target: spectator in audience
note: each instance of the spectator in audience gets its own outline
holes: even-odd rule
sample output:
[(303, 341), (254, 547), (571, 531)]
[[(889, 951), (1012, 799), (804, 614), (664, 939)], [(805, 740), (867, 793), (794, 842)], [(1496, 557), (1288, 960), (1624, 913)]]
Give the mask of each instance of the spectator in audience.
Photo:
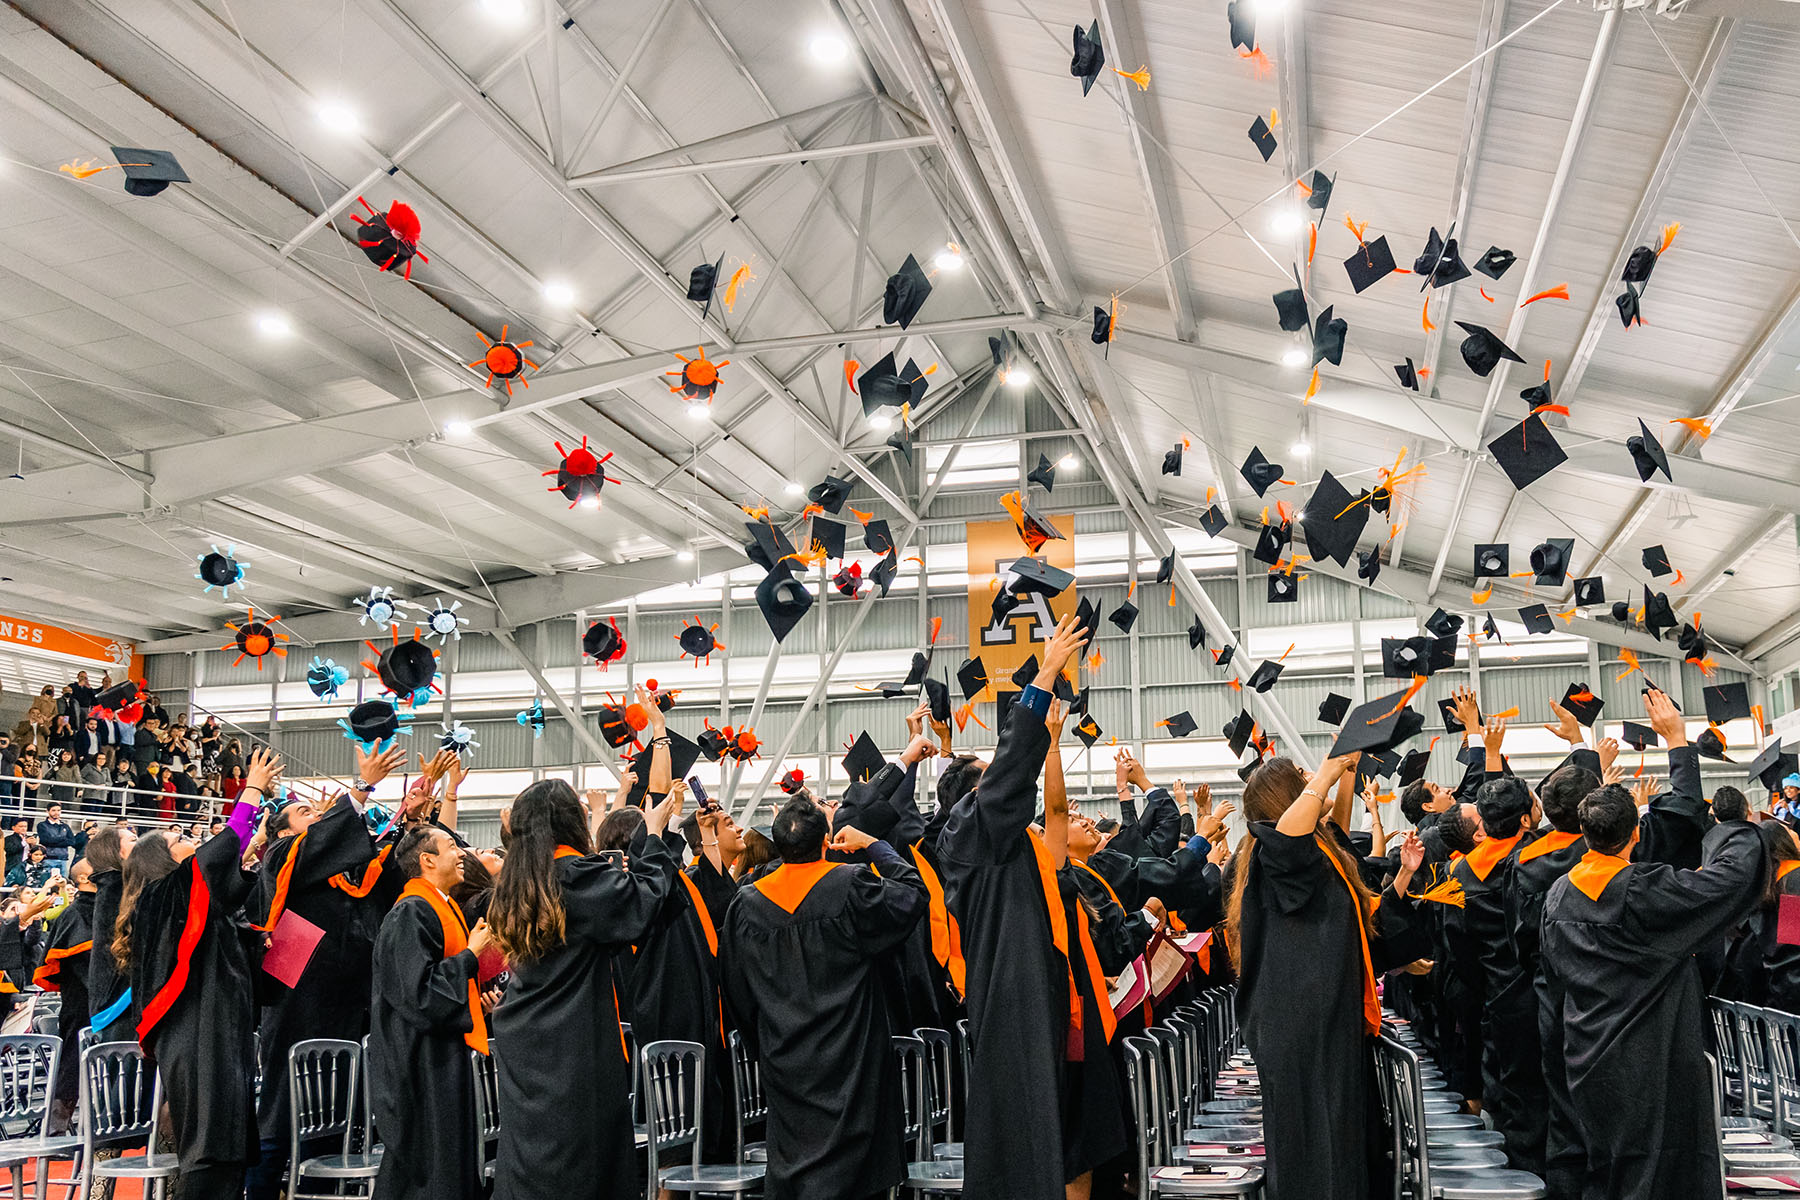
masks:
[(56, 752), (56, 763), (49, 777), (53, 782), (50, 790), (53, 805), (71, 804), (77, 801), (82, 775), (72, 750), (65, 749)]
[(147, 693), (144, 698), (144, 714), (147, 719), (154, 718), (158, 724), (166, 729), (171, 723), (168, 711), (161, 703), (159, 697), (153, 693)]
[(28, 805), (34, 805), (42, 793), (41, 781), (45, 772), (45, 765), (34, 749), (28, 748), (21, 756), (14, 768), (14, 775), (17, 782), (20, 801)]
[(199, 756), (202, 777), (212, 776), (219, 773), (218, 760), (222, 750), (222, 731), (215, 717), (209, 714), (195, 732), (195, 748)]
[(225, 771), (220, 784), (220, 794), (228, 803), (226, 811), (229, 812), (229, 803), (235, 803), (243, 787), (243, 774), (241, 765), (234, 764)]
[(89, 715), (83, 722), (81, 730), (77, 733), (74, 746), (75, 754), (78, 763), (90, 763), (101, 754), (104, 749), (111, 741), (111, 722)]
[(45, 849), (41, 844), (31, 847), (26, 863), (24, 885), (31, 888), (40, 889), (51, 883), (56, 865), (46, 855)]
[(22, 877), (16, 881), (13, 877), (15, 870), (22, 871), (22, 866), (31, 846), (35, 841), (30, 820), (21, 814), (11, 819), (4, 841), (6, 881), (7, 886), (14, 886), (22, 881)]
[(52, 686), (46, 685), (28, 707), (25, 723), (42, 727), (47, 729), (53, 723), (58, 711), (55, 690)]
[(87, 671), (78, 671), (75, 681), (68, 687), (73, 703), (74, 712), (70, 716), (78, 723), (84, 720), (88, 712), (94, 705), (98, 691), (89, 683)]
[(13, 745), (11, 734), (0, 732), (0, 803), (18, 800), (18, 786), (14, 778), (14, 769), (19, 752)]
[(38, 918), (56, 903), (56, 896), (36, 895), (23, 888), (0, 909), (0, 971), (9, 987), (0, 992), (0, 1022), (4, 1022), (22, 993), (29, 985), (41, 952), (43, 930)]
[(232, 776), (235, 767), (238, 779), (242, 777), (243, 753), (239, 738), (233, 737), (226, 740), (218, 755), (217, 764), (219, 772), (222, 776)]
[(62, 805), (53, 802), (47, 809), (45, 818), (38, 823), (37, 840), (44, 848), (48, 857), (65, 866), (72, 860), (76, 837), (75, 831), (62, 820)]
[(80, 779), (84, 786), (79, 797), (80, 803), (88, 807), (100, 807), (107, 803), (106, 786), (110, 783), (109, 752), (102, 749), (93, 759), (80, 766)]
[(65, 684), (57, 697), (57, 714), (68, 719), (72, 728), (77, 718), (78, 707), (74, 697), (73, 684)]
[(89, 1022), (90, 1012), (87, 989), (88, 956), (92, 946), (94, 893), (90, 865), (84, 860), (74, 862), (69, 879), (55, 880), (59, 895), (70, 902), (45, 927), (46, 951), (43, 965), (34, 973), (33, 982), (46, 991), (59, 993), (58, 1030), (63, 1048), (53, 1086), (54, 1105), (50, 1118), (49, 1132), (66, 1133), (78, 1098), (79, 1039)]
[(215, 837), (225, 828), (226, 822), (223, 817), (215, 817), (210, 822), (207, 834), (208, 838)]
[(59, 713), (52, 723), (47, 736), (48, 746), (53, 753), (65, 750), (73, 752), (76, 744), (76, 730), (69, 715)]

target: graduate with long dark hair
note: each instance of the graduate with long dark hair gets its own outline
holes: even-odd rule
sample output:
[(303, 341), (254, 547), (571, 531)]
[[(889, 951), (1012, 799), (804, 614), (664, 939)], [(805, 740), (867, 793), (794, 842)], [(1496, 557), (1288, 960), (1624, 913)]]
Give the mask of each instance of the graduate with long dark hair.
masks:
[(117, 823), (100, 828), (90, 839), (84, 853), (93, 871), (90, 881), (95, 890), (92, 924), (95, 937), (86, 965), (90, 1020), (97, 1041), (128, 1040), (134, 1036), (128, 977), (120, 968), (112, 953), (113, 932), (117, 921), (123, 889), (123, 868), (139, 839), (130, 825)]
[[(235, 808), (225, 830), (195, 851), (179, 842), (166, 857), (155, 852), (156, 834), (140, 840), (126, 864), (123, 894), (113, 944), (114, 956), (128, 971), (138, 1017), (137, 1036), (146, 1054), (157, 1062), (168, 1103), (180, 1169), (175, 1190), (182, 1200), (235, 1200), (244, 1192), (246, 1167), (255, 1160), (257, 1145), (253, 1103), (253, 1002), (250, 958), (233, 918), (252, 891), (257, 877), (240, 869), (240, 860), (260, 800), (281, 771), (280, 759), (261, 748), (251, 756), (245, 792), (251, 799)], [(186, 855), (170, 869), (164, 865), (183, 851)]]

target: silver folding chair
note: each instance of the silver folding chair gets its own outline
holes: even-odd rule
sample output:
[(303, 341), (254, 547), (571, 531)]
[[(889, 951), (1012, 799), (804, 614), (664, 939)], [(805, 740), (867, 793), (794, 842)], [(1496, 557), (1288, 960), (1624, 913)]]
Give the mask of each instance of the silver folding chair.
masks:
[(741, 1165), (747, 1162), (767, 1164), (767, 1149), (765, 1141), (747, 1142), (747, 1129), (758, 1123), (766, 1122), (768, 1109), (760, 1078), (760, 1063), (747, 1049), (739, 1031), (734, 1030), (729, 1033), (729, 1049), (732, 1055), (734, 1099), (735, 1103), (737, 1162)]
[[(59, 1066), (61, 1045), (59, 1037), (36, 1033), (0, 1037), (0, 1166), (11, 1172), (11, 1200), (24, 1200), (24, 1166), (32, 1164), (38, 1200), (46, 1197), (50, 1160), (79, 1158), (81, 1139), (74, 1135), (49, 1136), (46, 1132), (48, 1114)], [(73, 1192), (74, 1178), (58, 1184)]]
[[(647, 1125), (647, 1200), (655, 1200), (658, 1189), (707, 1195), (733, 1195), (761, 1189), (767, 1168), (761, 1164), (704, 1165), (697, 1162), (704, 1142), (702, 1090), (706, 1080), (705, 1047), (695, 1042), (664, 1040), (640, 1047), (640, 1094), (644, 1100)], [(684, 1146), (692, 1148), (693, 1163), (659, 1168), (659, 1156)]]
[[(380, 1163), (380, 1153), (352, 1149), (358, 1138), (358, 1098), (362, 1082), (362, 1046), (357, 1042), (334, 1039), (311, 1039), (294, 1044), (289, 1055), (290, 1174), (288, 1200), (321, 1200), (341, 1196), (343, 1185), (366, 1185), (371, 1192)], [(337, 1152), (302, 1159), (305, 1145), (336, 1138)], [(307, 1192), (307, 1178), (328, 1182), (333, 1191)]]
[[(163, 1099), (159, 1075), (135, 1041), (95, 1044), (83, 1053), (79, 1081), (79, 1106), (81, 1130), (81, 1172), (77, 1200), (88, 1200), (96, 1179), (134, 1178), (144, 1181), (154, 1200), (165, 1200), (167, 1181), (179, 1174), (178, 1156), (154, 1152), (155, 1123)], [(146, 1152), (96, 1161), (96, 1148), (129, 1143), (146, 1146)]]
[(1542, 1200), (1547, 1194), (1543, 1181), (1532, 1173), (1504, 1169), (1504, 1153), (1495, 1148), (1449, 1148), (1433, 1146), (1427, 1139), (1427, 1120), (1418, 1074), (1419, 1058), (1412, 1050), (1391, 1037), (1378, 1038), (1377, 1061), (1388, 1077), (1390, 1112), (1396, 1128), (1396, 1174), (1401, 1184), (1420, 1200)]
[(1229, 1157), (1232, 1147), (1222, 1147), (1227, 1157), (1177, 1157), (1174, 1148), (1179, 1102), (1167, 1094), (1172, 1082), (1163, 1050), (1154, 1038), (1137, 1036), (1126, 1038), (1126, 1090), (1131, 1103), (1136, 1137), (1140, 1197), (1252, 1196), (1261, 1194), (1264, 1174), (1258, 1155), (1246, 1146), (1233, 1162)]
[(470, 1048), (469, 1053), (474, 1089), (474, 1128), (476, 1136), (476, 1163), (478, 1180), (491, 1181), (494, 1175), (500, 1124), (499, 1086), (496, 1055), (498, 1047), (490, 1041), (488, 1054)]
[(953, 1075), (954, 1054), (951, 1035), (942, 1028), (921, 1027), (914, 1030), (914, 1035), (925, 1044), (928, 1069), (929, 1101), (926, 1111), (927, 1157), (934, 1160), (963, 1158), (963, 1143), (952, 1140), (954, 1127)]

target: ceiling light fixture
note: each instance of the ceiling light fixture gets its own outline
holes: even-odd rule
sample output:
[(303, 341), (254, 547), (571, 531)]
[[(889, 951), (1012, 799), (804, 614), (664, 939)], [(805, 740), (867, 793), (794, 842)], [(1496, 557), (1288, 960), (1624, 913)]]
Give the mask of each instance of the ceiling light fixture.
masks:
[(259, 314), (255, 319), (256, 327), (265, 337), (276, 338), (284, 338), (292, 335), (293, 327), (287, 317), (279, 312), (270, 311)]
[(543, 285), (542, 292), (544, 299), (551, 304), (560, 307), (567, 307), (573, 305), (575, 298), (574, 289), (566, 283), (559, 281), (550, 281)]
[(1062, 470), (1072, 470), (1079, 466), (1079, 459), (1072, 453), (1063, 456), (1058, 463), (1058, 468)]
[(797, 482), (790, 481), (785, 485), (784, 490), (785, 494), (792, 496), (801, 495), (805, 490), (801, 484)]
[(316, 112), (317, 118), (324, 127), (334, 133), (344, 136), (355, 136), (361, 132), (361, 121), (354, 108), (340, 100), (326, 100), (319, 103)]
[(815, 61), (825, 65), (834, 65), (841, 64), (849, 57), (850, 49), (844, 38), (837, 31), (817, 33), (808, 44), (811, 55)]
[(1289, 454), (1297, 458), (1305, 458), (1310, 455), (1311, 448), (1308, 442), (1301, 438), (1297, 438), (1288, 449)]
[(579, 502), (582, 507), (592, 509), (598, 509), (601, 505), (601, 501), (598, 494), (590, 494), (583, 497)]
[(1298, 346), (1291, 346), (1283, 352), (1281, 361), (1283, 366), (1294, 368), (1305, 366), (1308, 360), (1308, 355), (1306, 350)]
[(693, 561), (695, 557), (694, 550), (684, 547), (677, 552), (676, 557), (678, 561), (685, 563)]
[(933, 262), (936, 269), (946, 272), (954, 272), (960, 270), (964, 264), (964, 257), (959, 247), (952, 244), (936, 252)]
[(1280, 208), (1270, 218), (1270, 227), (1275, 234), (1285, 236), (1296, 232), (1304, 225), (1304, 220), (1298, 211), (1292, 208)]
[(1003, 381), (1008, 387), (1021, 388), (1028, 386), (1031, 382), (1031, 376), (1029, 371), (1022, 367), (1014, 367), (1006, 372)]
[(871, 428), (879, 431), (890, 429), (893, 420), (885, 413), (878, 412), (869, 416), (868, 423)]
[(482, 8), (493, 19), (506, 24), (516, 24), (523, 20), (525, 13), (524, 0), (482, 0)]
[(692, 402), (687, 407), (687, 415), (694, 420), (705, 420), (709, 414), (709, 406), (702, 402)]
[(473, 432), (473, 426), (468, 422), (460, 420), (453, 420), (446, 423), (444, 430), (447, 437), (460, 438), (468, 436)]

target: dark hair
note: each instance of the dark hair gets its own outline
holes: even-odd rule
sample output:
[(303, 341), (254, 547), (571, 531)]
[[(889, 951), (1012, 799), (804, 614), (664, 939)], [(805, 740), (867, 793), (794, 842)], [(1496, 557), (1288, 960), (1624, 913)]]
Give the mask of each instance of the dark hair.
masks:
[(1617, 855), (1627, 847), (1637, 827), (1639, 818), (1637, 808), (1630, 791), (1617, 784), (1609, 784), (1596, 789), (1583, 799), (1579, 807), (1579, 820), (1590, 849), (1609, 855)]
[(1458, 803), (1442, 814), (1432, 828), (1438, 832), (1446, 849), (1453, 853), (1469, 854), (1477, 844), (1478, 824), (1467, 803)]
[(938, 784), (938, 799), (940, 807), (947, 810), (973, 790), (978, 783), (986, 766), (973, 755), (957, 755), (949, 760), (940, 770)]
[(679, 827), (680, 832), (687, 844), (690, 853), (699, 857), (703, 852), (704, 841), (700, 829), (698, 813), (690, 813), (682, 821)]
[[(1729, 785), (1723, 785), (1716, 790), (1712, 800), (1713, 816), (1719, 821), (1736, 821), (1748, 819), (1749, 804), (1743, 792), (1737, 788)], [(1799, 853), (1793, 857), (1800, 857)]]
[(1402, 814), (1410, 824), (1417, 826), (1426, 814), (1425, 806), (1432, 798), (1428, 784), (1423, 780), (1418, 780), (1407, 785), (1400, 793), (1400, 803)]
[(785, 803), (773, 821), (771, 837), (776, 853), (784, 863), (803, 863), (819, 861), (823, 845), (830, 833), (830, 823), (823, 810), (811, 800), (796, 796)]
[(475, 896), (492, 891), (494, 884), (494, 877), (476, 852), (465, 848), (462, 852), (463, 871), (462, 879), (451, 891), (451, 898), (460, 906), (466, 907), (467, 902)]
[(291, 800), (279, 808), (269, 820), (269, 837), (271, 841), (286, 835), (291, 825), (293, 814), (299, 804), (304, 802), (299, 800)]
[(634, 807), (623, 807), (607, 813), (600, 823), (595, 836), (595, 849), (600, 851), (627, 850), (646, 825), (642, 811)]
[(428, 852), (436, 854), (437, 837), (450, 838), (442, 830), (430, 825), (422, 825), (407, 832), (398, 843), (393, 855), (395, 863), (403, 878), (409, 880), (419, 878), (422, 868), (421, 855)]
[(558, 846), (569, 846), (584, 856), (592, 851), (585, 811), (572, 787), (560, 778), (535, 782), (521, 791), (511, 807), (511, 847), (496, 883), (488, 918), (498, 946), (507, 959), (516, 963), (534, 962), (562, 945), (566, 937), (565, 913), (555, 857)]
[(755, 828), (743, 831), (744, 847), (733, 865), (734, 878), (741, 883), (754, 871), (778, 858), (773, 842)]
[(1780, 893), (1780, 882), (1777, 867), (1782, 862), (1800, 860), (1800, 842), (1784, 823), (1776, 820), (1764, 820), (1756, 826), (1764, 848), (1765, 882), (1762, 898), (1762, 907), (1766, 909), (1776, 906)]
[(123, 870), (124, 857), (121, 851), (122, 834), (119, 826), (115, 824), (102, 827), (89, 837), (84, 853), (94, 871), (98, 873)]
[(131, 951), (131, 937), (136, 905), (145, 887), (172, 874), (179, 865), (171, 851), (171, 840), (166, 833), (149, 833), (139, 839), (124, 864), (121, 895), (111, 946), (113, 957), (122, 972), (129, 967)]
[(1561, 832), (1580, 833), (1579, 804), (1586, 795), (1601, 785), (1601, 778), (1588, 768), (1571, 765), (1562, 767), (1551, 774), (1540, 791), (1540, 799), (1545, 816), (1553, 828)]
[(1524, 823), (1529, 817), (1532, 806), (1530, 791), (1516, 776), (1503, 776), (1486, 780), (1477, 790), (1476, 807), (1487, 836), (1503, 839), (1512, 837), (1521, 832)]

